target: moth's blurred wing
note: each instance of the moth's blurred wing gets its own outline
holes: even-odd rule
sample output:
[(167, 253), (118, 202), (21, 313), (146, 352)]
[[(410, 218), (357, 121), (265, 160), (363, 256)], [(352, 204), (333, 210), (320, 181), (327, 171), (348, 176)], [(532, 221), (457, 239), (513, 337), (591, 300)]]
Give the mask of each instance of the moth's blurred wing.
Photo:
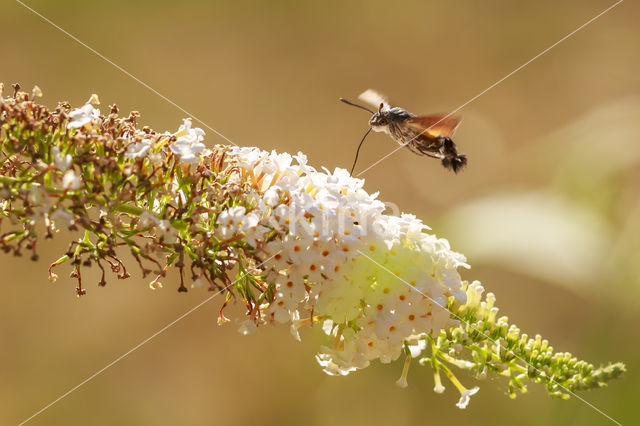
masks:
[(390, 104), (387, 98), (383, 95), (376, 91), (372, 89), (368, 89), (357, 97), (363, 101), (375, 107), (376, 109), (380, 107), (381, 104), (383, 104), (383, 108), (387, 109), (390, 108)]
[(405, 124), (421, 132), (423, 132), (433, 137), (452, 137), (462, 118), (458, 116), (449, 116), (446, 114), (436, 114), (434, 115), (413, 117), (406, 120)]

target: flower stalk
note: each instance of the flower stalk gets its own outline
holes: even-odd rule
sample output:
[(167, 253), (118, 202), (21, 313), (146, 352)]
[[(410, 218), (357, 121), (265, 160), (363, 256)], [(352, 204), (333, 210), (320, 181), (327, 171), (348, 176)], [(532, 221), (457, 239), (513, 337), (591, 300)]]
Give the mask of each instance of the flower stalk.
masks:
[(223, 309), (235, 300), (246, 306), (246, 317), (240, 320), (239, 331), (247, 335), (268, 324), (289, 324), (292, 335), (299, 340), (301, 330), (318, 322), (328, 339), (316, 358), (327, 374), (343, 375), (368, 366), (374, 359), (386, 364), (406, 356), (398, 386), (405, 387), (412, 358), (433, 368), (436, 393), (444, 392), (439, 373), (443, 373), (462, 395), (457, 406), (464, 409), (478, 388), (466, 388), (449, 367), (471, 371), (480, 380), (491, 374), (507, 378), (511, 397), (526, 390), (527, 382), (543, 383), (551, 396), (565, 398), (577, 391), (601, 387), (624, 372), (624, 364), (617, 363), (598, 368), (567, 353), (557, 352), (540, 336), (530, 338), (498, 313), (493, 293), (483, 296), (481, 283), (463, 281), (457, 268), (467, 267), (464, 256), (451, 250), (447, 241), (428, 233), (429, 228), (412, 215), (388, 215), (384, 204), (362, 189), (364, 180), (352, 178), (346, 170), (319, 171), (308, 165), (305, 156), (218, 145), (208, 150), (203, 143), (205, 133), (186, 119), (176, 132), (157, 132), (147, 127), (138, 128), (138, 112), (120, 118), (115, 104), (102, 116), (96, 95), (79, 109), (62, 102), (52, 111), (36, 102), (40, 89), (24, 94), (16, 84), (13, 96), (0, 96), (0, 249), (19, 257), (27, 249), (37, 261), (36, 244), (39, 237), (52, 238), (60, 228), (85, 231), (49, 269), (49, 281), (57, 281), (53, 269), (70, 262), (71, 276), (77, 280), (76, 294), (83, 297), (89, 289), (82, 279), (82, 269), (95, 265), (102, 271), (98, 286), (105, 287), (109, 270), (122, 280), (131, 276), (120, 253), (127, 250), (145, 277), (152, 275), (150, 289), (160, 289), (170, 267), (179, 271), (178, 293), (207, 285), (209, 290), (225, 293), (218, 323), (230, 322)]

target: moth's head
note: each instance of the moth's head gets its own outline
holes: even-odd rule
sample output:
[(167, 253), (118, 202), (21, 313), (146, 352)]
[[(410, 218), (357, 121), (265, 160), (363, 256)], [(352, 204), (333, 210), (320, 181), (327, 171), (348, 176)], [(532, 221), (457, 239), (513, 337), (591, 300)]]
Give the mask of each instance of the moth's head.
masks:
[(382, 128), (388, 126), (388, 118), (383, 114), (379, 113), (375, 113), (371, 118), (369, 121), (369, 125), (376, 131), (382, 131), (381, 127)]
[(384, 104), (381, 103), (377, 112), (373, 114), (369, 121), (369, 126), (375, 131), (380, 132), (384, 132), (389, 124), (389, 110), (386, 108), (384, 108)]

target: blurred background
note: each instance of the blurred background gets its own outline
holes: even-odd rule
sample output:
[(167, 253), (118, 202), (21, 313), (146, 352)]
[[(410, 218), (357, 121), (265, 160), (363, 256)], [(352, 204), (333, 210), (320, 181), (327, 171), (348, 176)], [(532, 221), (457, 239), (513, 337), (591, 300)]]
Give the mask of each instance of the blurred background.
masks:
[[(459, 111), (464, 119), (454, 140), (469, 159), (469, 167), (456, 177), (436, 162), (401, 150), (362, 175), (367, 190), (421, 218), (457, 250), (466, 254), (473, 269), (462, 272), (465, 279), (478, 279), (496, 295), (502, 312), (529, 334), (543, 334), (557, 350), (568, 351), (595, 364), (624, 360), (629, 372), (606, 389), (581, 393), (588, 402), (623, 424), (638, 424), (640, 252), (640, 5), (628, 0)], [(370, 86), (390, 96), (392, 102), (420, 115), (453, 110), (614, 3), (606, 0), (535, 1), (284, 1), (36, 1), (26, 3), (238, 144), (308, 154), (311, 165), (349, 168), (369, 116), (337, 101), (340, 96), (352, 99)], [(580, 400), (558, 401), (533, 384), (528, 393), (511, 402), (505, 381), (485, 382), (464, 412), (454, 407), (459, 396), (451, 385), (443, 395), (434, 394), (431, 370), (414, 365), (405, 390), (395, 387), (402, 364), (379, 365), (339, 378), (325, 376), (313, 358), (319, 342), (307, 331), (302, 343), (294, 342), (286, 328), (268, 327), (247, 338), (239, 335), (234, 324), (218, 327), (215, 320), (223, 299), (214, 299), (32, 420), (31, 424), (152, 425), (384, 425), (451, 424), (604, 425), (609, 421)], [(84, 271), (87, 295), (77, 300), (68, 265), (60, 267), (56, 284), (47, 282), (47, 266), (65, 252), (71, 233), (40, 244), (41, 261), (34, 263), (25, 258), (0, 257), (2, 296), (0, 300), (0, 424), (17, 424), (209, 296), (204, 289), (178, 295), (175, 275), (164, 280), (165, 289), (152, 292), (132, 262), (133, 278), (121, 282), (112, 275), (106, 288), (97, 288), (97, 271)], [(4, 1), (0, 7), (1, 82), (42, 87), (47, 106), (66, 99), (77, 107), (97, 92), (105, 109), (116, 102), (122, 112), (141, 111), (141, 124), (173, 132), (186, 115), (16, 2)], [(361, 153), (358, 170), (362, 170), (397, 147), (386, 135), (371, 134)], [(206, 131), (208, 145), (225, 142), (199, 122)], [(459, 377), (469, 386), (475, 382), (463, 373)]]

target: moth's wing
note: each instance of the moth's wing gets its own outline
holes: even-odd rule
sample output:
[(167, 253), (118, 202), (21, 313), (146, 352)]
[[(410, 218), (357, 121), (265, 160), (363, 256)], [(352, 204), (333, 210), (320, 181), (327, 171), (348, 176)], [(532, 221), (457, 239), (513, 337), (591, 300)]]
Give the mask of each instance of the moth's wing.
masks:
[(383, 104), (383, 108), (388, 109), (390, 108), (390, 104), (387, 97), (372, 89), (368, 89), (362, 93), (358, 97), (359, 99), (375, 107), (376, 109), (380, 107), (381, 104)]
[(413, 117), (409, 118), (405, 121), (405, 124), (421, 132), (423, 132), (433, 137), (452, 137), (462, 118), (458, 116), (449, 116), (446, 114), (433, 114), (435, 115)]

